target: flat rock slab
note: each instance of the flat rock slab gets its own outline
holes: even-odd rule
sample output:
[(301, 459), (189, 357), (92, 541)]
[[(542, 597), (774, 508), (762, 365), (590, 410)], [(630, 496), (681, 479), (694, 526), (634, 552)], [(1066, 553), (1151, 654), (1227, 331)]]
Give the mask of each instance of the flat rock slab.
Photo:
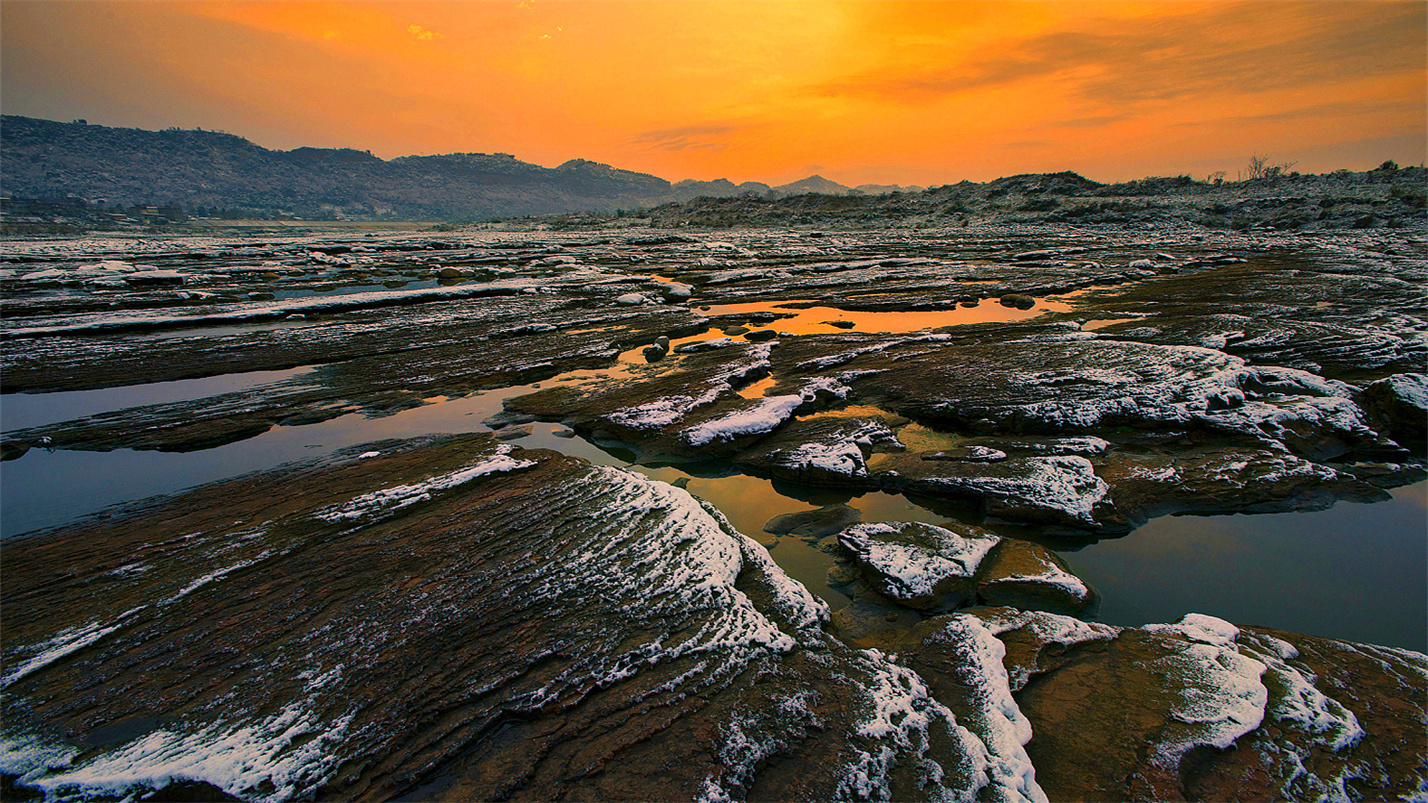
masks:
[(877, 652), (855, 651), (822, 631), (828, 610), (778, 569), (766, 552), (685, 491), (633, 474), (542, 451), (523, 451), (481, 435), (417, 443), (382, 443), (362, 453), (204, 487), (127, 513), (3, 544), (5, 609), (27, 613), (7, 619), (2, 671), (6, 789), (59, 797), (170, 795), (255, 800), (397, 798), (419, 793), (466, 800), (509, 798), (690, 799), (940, 799), (990, 795), (1041, 799), (1020, 742), (994, 744), (985, 725), (964, 725), (930, 695), (919, 677)]

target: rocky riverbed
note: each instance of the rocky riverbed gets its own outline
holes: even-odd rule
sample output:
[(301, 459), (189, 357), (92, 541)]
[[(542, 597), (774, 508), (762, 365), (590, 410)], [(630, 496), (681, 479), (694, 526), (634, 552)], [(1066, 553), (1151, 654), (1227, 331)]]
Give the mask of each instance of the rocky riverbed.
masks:
[(1416, 228), (1293, 233), (1145, 227), (986, 226), (846, 232), (791, 229), (676, 234), (667, 230), (389, 232), (8, 241), (0, 266), (4, 540), (0, 542), (4, 740), (0, 762), (6, 799), (953, 799), (957, 800), (1375, 798), (1421, 794), (1428, 777), (1428, 657), (1408, 649), (1285, 632), (1272, 621), (1229, 622), (1192, 607), (1164, 624), (1098, 622), (1099, 591), (1074, 571), (1074, 551), (1172, 514), (1280, 513), (1378, 501), (1424, 480), (1428, 424), (1428, 238)]

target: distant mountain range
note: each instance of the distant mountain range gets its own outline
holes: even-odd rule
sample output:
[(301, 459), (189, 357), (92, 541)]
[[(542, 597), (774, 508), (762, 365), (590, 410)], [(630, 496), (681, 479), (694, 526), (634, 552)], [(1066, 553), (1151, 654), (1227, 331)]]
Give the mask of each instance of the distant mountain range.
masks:
[(146, 131), (5, 115), (0, 118), (0, 194), (12, 199), (70, 200), (111, 209), (165, 207), (189, 214), (279, 213), (305, 218), (477, 220), (487, 218), (646, 207), (704, 197), (733, 197), (750, 194), (766, 198), (805, 194), (873, 194), (922, 188), (872, 184), (853, 189), (816, 175), (778, 188), (756, 182), (734, 183), (728, 180), (670, 182), (662, 178), (577, 158), (552, 169), (520, 161), (510, 154), (465, 153), (381, 159), (365, 151), (303, 147), (288, 151), (269, 150), (233, 134), (199, 130)]

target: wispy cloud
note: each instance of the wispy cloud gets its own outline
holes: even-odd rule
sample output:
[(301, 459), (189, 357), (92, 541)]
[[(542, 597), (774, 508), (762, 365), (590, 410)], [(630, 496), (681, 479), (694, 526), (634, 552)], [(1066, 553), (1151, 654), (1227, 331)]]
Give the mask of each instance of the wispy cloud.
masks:
[(728, 143), (728, 136), (746, 127), (733, 124), (705, 124), (647, 131), (632, 138), (630, 142), (654, 149), (673, 151), (700, 149), (714, 151), (724, 150)]
[(1220, 126), (1227, 124), (1278, 123), (1349, 118), (1359, 118), (1372, 114), (1410, 115), (1416, 113), (1420, 118), (1428, 117), (1428, 112), (1421, 103), (1393, 101), (1364, 100), (1327, 103), (1299, 107), (1271, 113), (1218, 117), (1213, 119), (1190, 121), (1178, 124), (1182, 127)]
[(445, 38), (444, 34), (428, 30), (417, 24), (410, 24), (407, 29), (408, 33), (416, 39), (420, 41), (432, 41)]
[(882, 97), (906, 104), (1031, 79), (1060, 77), (1077, 86), (1084, 98), (1102, 103), (1132, 103), (1225, 93), (1238, 93), (1311, 87), (1371, 76), (1423, 70), (1428, 6), (1422, 3), (1373, 4), (1378, 13), (1364, 14), (1362, 6), (1322, 3), (1309, 4), (1310, 15), (1293, 16), (1282, 3), (1219, 6), (1199, 13), (1123, 22), (1110, 29), (1056, 31), (1001, 45), (997, 55), (936, 67), (895, 65), (831, 81), (814, 88), (816, 94)]

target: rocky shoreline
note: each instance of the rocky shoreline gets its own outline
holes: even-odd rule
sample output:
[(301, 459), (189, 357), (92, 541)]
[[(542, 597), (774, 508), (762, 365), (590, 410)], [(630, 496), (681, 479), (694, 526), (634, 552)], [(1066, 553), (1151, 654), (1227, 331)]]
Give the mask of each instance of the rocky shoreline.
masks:
[[(9, 241), (1, 266), (3, 403), (109, 394), (86, 414), (1, 412), (6, 473), (24, 473), (39, 451), (196, 453), (339, 424), (371, 438), (68, 521), (0, 541), (4, 739), (0, 765), (6, 799), (920, 799), (966, 800), (1411, 798), (1428, 784), (1428, 658), (1417, 652), (1247, 626), (1190, 611), (1177, 623), (1122, 628), (1094, 621), (1098, 595), (1048, 545), (1127, 536), (1153, 516), (1319, 509), (1424, 480), (1428, 407), (1428, 237), (1413, 227), (1298, 234), (1213, 231), (1194, 226), (1056, 228), (991, 225), (910, 231), (748, 230), (699, 234), (622, 230)], [(646, 473), (659, 465), (760, 478), (817, 492), (901, 494), (979, 511), (980, 523), (870, 520), (835, 504), (740, 531), (722, 509)], [(800, 541), (834, 559), (826, 581), (850, 602), (833, 607), (788, 574), (779, 541)], [(383, 424), (486, 392), (497, 414), (430, 424), (424, 434), (385, 439)], [(253, 377), (220, 389), (183, 384), (220, 376)], [(624, 456), (622, 465), (591, 463), (598, 447)]]

